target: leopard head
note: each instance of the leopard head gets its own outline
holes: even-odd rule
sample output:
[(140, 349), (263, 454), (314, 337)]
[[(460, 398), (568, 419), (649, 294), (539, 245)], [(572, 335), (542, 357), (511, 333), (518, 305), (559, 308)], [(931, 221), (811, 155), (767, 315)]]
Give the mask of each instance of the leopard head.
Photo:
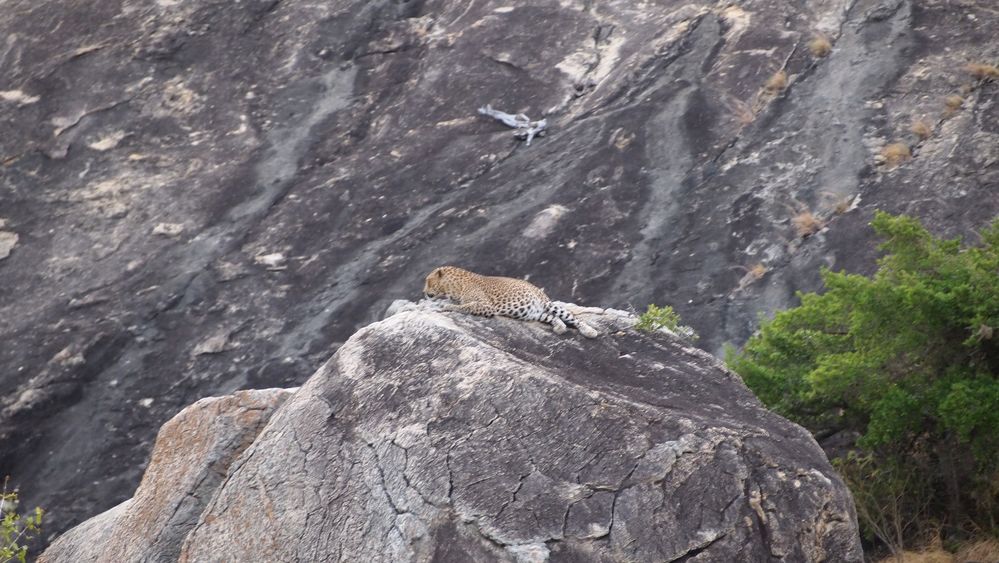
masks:
[(446, 266), (437, 268), (430, 273), (425, 279), (424, 294), (427, 298), (433, 299), (440, 298), (452, 298), (456, 276), (460, 269)]

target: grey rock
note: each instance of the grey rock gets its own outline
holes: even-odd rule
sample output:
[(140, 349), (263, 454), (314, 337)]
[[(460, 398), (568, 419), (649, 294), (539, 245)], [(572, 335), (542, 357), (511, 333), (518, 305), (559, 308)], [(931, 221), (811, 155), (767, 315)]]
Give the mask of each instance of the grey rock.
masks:
[(568, 305), (578, 317), (608, 333), (598, 340), (553, 335), (546, 325), (500, 318), (484, 319), (410, 303), (404, 310), (359, 331), (288, 400), (277, 390), (199, 401), (161, 429), (150, 466), (134, 499), (65, 533), (43, 556), (43, 561), (173, 561), (225, 561), (576, 561), (863, 561), (851, 496), (807, 431), (764, 409), (737, 377), (709, 355), (668, 334), (641, 334), (629, 328), (635, 319), (622, 314)]
[[(711, 2), (696, 0), (510, 3), (445, 0), (109, 1), (6, 0), (0, 20), (0, 213), (20, 241), (0, 266), (0, 474), (10, 474), (26, 505), (48, 508), (47, 531), (59, 532), (125, 500), (139, 482), (158, 427), (196, 398), (246, 389), (301, 385), (355, 330), (379, 318), (393, 300), (418, 298), (423, 276), (448, 262), (490, 275), (526, 277), (556, 299), (641, 311), (650, 303), (673, 305), (710, 353), (747, 339), (763, 315), (795, 303), (795, 291), (819, 288), (818, 267), (872, 272), (875, 239), (867, 224), (876, 209), (919, 216), (939, 236), (967, 235), (999, 213), (999, 83), (974, 81), (961, 68), (966, 61), (996, 61), (994, 0), (859, 0)], [(485, 103), (549, 120), (548, 137), (527, 150), (502, 127), (473, 113)], [(875, 163), (878, 148), (896, 139), (910, 144), (914, 159), (893, 169)], [(790, 217), (804, 207), (816, 213), (826, 228), (804, 239), (795, 234)], [(200, 342), (240, 326), (218, 354), (191, 354)], [(813, 60), (804, 44), (818, 31), (834, 43), (829, 56)], [(789, 86), (779, 93), (761, 92), (766, 79), (783, 68)], [(934, 134), (922, 142), (907, 131), (913, 119), (926, 119)], [(185, 226), (177, 236), (152, 235), (159, 223)], [(961, 109), (946, 113), (942, 99), (963, 92)], [(52, 361), (66, 349), (80, 351), (81, 363)], [(565, 211), (532, 226), (542, 212), (557, 207)], [(134, 407), (144, 397), (156, 400), (137, 417)], [(758, 263), (767, 268), (765, 277), (744, 277)], [(838, 212), (845, 197), (855, 206)]]
[(670, 336), (645, 336), (628, 329), (621, 316), (580, 313), (582, 319), (612, 334), (596, 341), (555, 336), (541, 324), (411, 309), (357, 332), (283, 407), (231, 471), (185, 542), (181, 560), (373, 560), (377, 561), (482, 560), (538, 561), (675, 560), (696, 555), (700, 561), (799, 560), (861, 561), (859, 539), (849, 494), (808, 432), (763, 409), (739, 379), (707, 355)]
[(108, 542), (120, 541), (119, 531), (125, 515), (134, 501), (129, 499), (118, 505), (83, 522), (58, 536), (58, 540), (51, 545), (38, 559), (38, 563), (65, 561), (94, 562), (105, 560), (105, 547)]
[(424, 300), (419, 303), (415, 303), (411, 301), (402, 299), (393, 301), (386, 310), (383, 318), (386, 318), (402, 312), (411, 311), (422, 310), (425, 308), (439, 306), (434, 301), (428, 300)]
[(277, 408), (293, 393), (289, 390), (271, 389), (239, 392), (230, 396), (202, 399), (180, 412), (160, 429), (149, 465), (134, 496), (116, 507), (81, 524), (62, 535), (41, 555), (40, 562), (177, 561), (184, 539), (197, 522), (209, 498), (223, 481), (232, 462), (249, 446)]

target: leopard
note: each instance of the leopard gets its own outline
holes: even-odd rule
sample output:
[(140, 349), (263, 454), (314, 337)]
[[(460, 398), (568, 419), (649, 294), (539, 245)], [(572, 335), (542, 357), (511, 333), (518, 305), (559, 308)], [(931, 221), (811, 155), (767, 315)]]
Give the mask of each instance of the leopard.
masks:
[(599, 336), (598, 331), (573, 315), (560, 304), (551, 300), (542, 289), (525, 280), (506, 277), (481, 275), (455, 266), (443, 266), (435, 269), (425, 278), (424, 294), (429, 299), (446, 299), (452, 301), (442, 308), (447, 311), (455, 311), (485, 317), (503, 316), (526, 321), (538, 321), (552, 325), (553, 332), (560, 335), (565, 333), (568, 327), (576, 328), (584, 337), (593, 338)]

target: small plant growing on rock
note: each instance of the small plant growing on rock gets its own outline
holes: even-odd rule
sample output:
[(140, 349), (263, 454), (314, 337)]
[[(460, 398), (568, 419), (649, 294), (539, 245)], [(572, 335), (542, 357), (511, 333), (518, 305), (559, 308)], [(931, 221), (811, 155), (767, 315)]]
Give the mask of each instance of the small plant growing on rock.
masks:
[(818, 34), (807, 44), (810, 52), (813, 56), (818, 58), (827, 56), (832, 51), (832, 44), (825, 35)]
[(833, 207), (833, 212), (837, 215), (842, 215), (850, 210), (854, 203), (854, 196), (842, 196), (835, 201)]
[(754, 121), (756, 116), (752, 106), (744, 101), (733, 98), (731, 98), (725, 101), (725, 105), (729, 110), (734, 118), (740, 125), (744, 126), (748, 125)]
[(925, 140), (932, 135), (932, 127), (924, 120), (915, 120), (912, 124), (909, 130), (921, 140)]
[(954, 95), (947, 96), (944, 101), (945, 105), (945, 115), (949, 116), (956, 112), (963, 106), (964, 100), (962, 96), (957, 94), (952, 94)]
[(765, 84), (764, 88), (767, 92), (776, 93), (784, 90), (788, 84), (788, 79), (787, 74), (784, 70), (780, 70), (770, 77)]
[(831, 210), (833, 214), (838, 216), (846, 213), (852, 209), (856, 196), (851, 194), (838, 194), (833, 192), (825, 191), (822, 193), (824, 201), (823, 206)]
[(768, 269), (763, 263), (758, 263), (747, 269), (747, 274), (755, 280), (759, 280), (767, 273)]
[(791, 218), (791, 222), (799, 238), (806, 238), (820, 231), (825, 226), (825, 222), (819, 218), (809, 210), (805, 209), (798, 212), (798, 214)]
[(894, 167), (899, 165), (911, 159), (912, 155), (909, 146), (902, 142), (895, 142), (885, 146), (880, 150), (880, 155), (886, 165)]
[(22, 517), (18, 515), (16, 510), (18, 501), (16, 491), (8, 492), (7, 487), (9, 478), (6, 477), (0, 497), (0, 563), (7, 563), (13, 561), (26, 562), (28, 549), (27, 544), (38, 534), (41, 525), (43, 512), (40, 508), (36, 508), (32, 514)]
[(965, 66), (965, 70), (971, 74), (975, 78), (979, 80), (991, 80), (999, 78), (999, 68), (993, 65), (977, 63), (970, 63)]
[(769, 270), (763, 263), (757, 263), (754, 265), (749, 267), (743, 266), (736, 266), (733, 268), (744, 271), (744, 275), (740, 279), (736, 291), (745, 291), (749, 286), (763, 278)]
[(654, 332), (665, 329), (673, 333), (690, 340), (695, 340), (699, 337), (691, 327), (680, 324), (681, 320), (678, 314), (668, 305), (661, 307), (654, 304), (650, 304), (646, 312), (641, 315), (638, 321), (635, 325), (635, 330), (646, 332)]

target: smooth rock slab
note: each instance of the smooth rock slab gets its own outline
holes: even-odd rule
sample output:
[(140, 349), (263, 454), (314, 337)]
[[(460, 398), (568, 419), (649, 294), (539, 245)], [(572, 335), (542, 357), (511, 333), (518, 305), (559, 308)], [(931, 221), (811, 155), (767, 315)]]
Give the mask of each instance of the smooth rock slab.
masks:
[(184, 543), (180, 561), (862, 561), (861, 549), (851, 496), (807, 431), (764, 409), (736, 376), (717, 361), (668, 334), (645, 335), (629, 328), (635, 320), (614, 312), (581, 315), (605, 335), (589, 341), (573, 333), (560, 338), (540, 324), (433, 312), (416, 307), (360, 330), (281, 408), (229, 472)]
[(197, 521), (207, 501), (223, 480), (230, 464), (248, 447), (276, 409), (293, 392), (281, 389), (240, 391), (228, 396), (202, 399), (185, 409), (161, 427), (149, 466), (134, 497), (72, 529), (54, 542), (39, 560), (43, 562), (176, 561), (182, 542)]

